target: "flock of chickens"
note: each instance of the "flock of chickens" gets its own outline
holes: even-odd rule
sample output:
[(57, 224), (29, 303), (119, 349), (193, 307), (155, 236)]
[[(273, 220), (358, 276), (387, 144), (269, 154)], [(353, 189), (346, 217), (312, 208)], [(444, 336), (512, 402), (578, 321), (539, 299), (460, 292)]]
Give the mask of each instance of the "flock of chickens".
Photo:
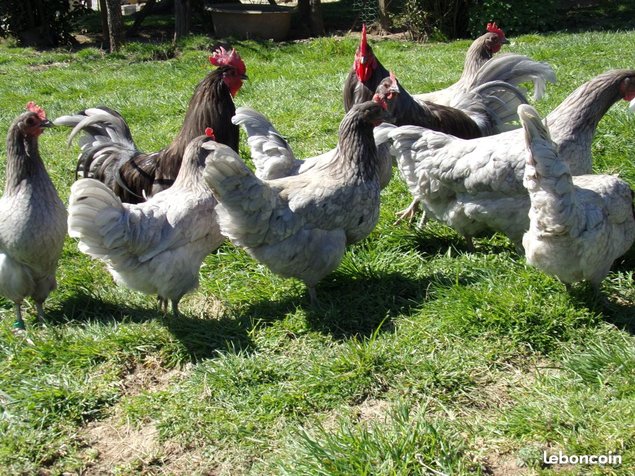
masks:
[[(629, 185), (615, 176), (591, 174), (591, 144), (597, 124), (611, 105), (622, 98), (635, 104), (635, 70), (613, 70), (597, 76), (577, 89), (543, 120), (527, 102), (521, 83), (533, 81), (534, 99), (539, 99), (556, 76), (549, 65), (518, 54), (496, 54), (507, 41), (501, 28), (488, 23), (487, 30), (468, 50), (461, 79), (444, 90), (412, 95), (384, 68), (368, 43), (365, 28), (344, 88), (345, 116), (340, 124), (336, 149), (299, 161), (287, 142), (264, 115), (248, 107), (235, 107), (233, 100), (247, 77), (245, 64), (235, 50), (217, 49), (209, 59), (216, 68), (199, 83), (189, 104), (181, 130), (171, 144), (156, 153), (144, 153), (137, 148), (124, 118), (111, 108), (97, 107), (49, 121), (43, 109), (31, 102), (9, 129), (7, 143), (6, 186), (0, 202), (0, 215), (7, 226), (0, 227), (0, 294), (15, 302), (16, 329), (25, 330), (20, 304), (28, 296), (36, 302), (38, 318), (43, 319), (43, 302), (56, 285), (55, 272), (66, 234), (77, 239), (80, 251), (104, 262), (117, 283), (157, 297), (165, 313), (170, 302), (176, 316), (180, 299), (198, 285), (201, 262), (227, 239), (278, 274), (306, 282), (312, 303), (316, 302), (316, 284), (339, 265), (347, 246), (366, 238), (378, 222), (381, 190), (390, 182), (394, 160), (414, 199), (410, 207), (399, 214), (401, 219), (413, 217), (419, 207), (425, 219), (438, 219), (467, 238), (500, 231), (509, 237), (532, 265), (569, 283), (587, 279), (597, 289), (616, 258), (627, 252), (635, 239), (634, 195)], [(78, 179), (72, 186), (67, 210), (58, 196), (38, 151), (38, 138), (52, 124), (72, 127), (68, 144), (79, 134), (80, 153), (77, 168)], [(239, 157), (239, 125), (246, 131), (255, 173)]]

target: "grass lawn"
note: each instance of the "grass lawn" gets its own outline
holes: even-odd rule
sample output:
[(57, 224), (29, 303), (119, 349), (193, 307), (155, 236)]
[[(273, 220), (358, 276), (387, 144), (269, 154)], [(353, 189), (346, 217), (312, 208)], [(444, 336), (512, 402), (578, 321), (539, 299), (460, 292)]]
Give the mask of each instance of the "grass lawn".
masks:
[[(26, 308), (32, 346), (12, 334), (13, 304), (0, 298), (0, 474), (367, 475), (455, 474), (635, 474), (635, 323), (634, 252), (618, 261), (602, 287), (611, 305), (601, 306), (584, 283), (567, 292), (563, 284), (528, 266), (504, 236), (476, 240), (476, 252), (468, 252), (462, 237), (436, 222), (420, 230), (406, 224), (393, 225), (395, 212), (410, 204), (410, 196), (395, 170), (394, 179), (382, 195), (381, 220), (371, 236), (348, 251), (340, 267), (317, 286), (321, 307), (311, 308), (304, 284), (276, 276), (228, 243), (207, 258), (201, 270), (201, 287), (182, 301), (180, 320), (160, 315), (154, 298), (117, 287), (102, 264), (79, 253), (76, 242), (68, 238), (58, 270), (58, 288), (46, 303), (47, 327), (34, 326), (35, 306)], [(178, 130), (193, 89), (210, 68), (207, 58), (214, 44), (210, 38), (195, 35), (174, 49), (168, 44), (129, 44), (121, 54), (107, 56), (97, 48), (41, 51), (0, 45), (0, 122), (3, 135), (29, 99), (37, 101), (52, 118), (102, 104), (122, 112), (140, 149), (157, 150), (168, 144)], [(298, 157), (313, 155), (333, 147), (343, 112), (341, 90), (356, 47), (356, 38), (324, 38), (290, 44), (236, 42), (250, 78), (236, 98), (237, 105), (249, 105), (265, 113), (292, 144)], [(635, 31), (527, 36), (515, 37), (505, 49), (551, 63), (559, 80), (536, 106), (545, 115), (579, 85), (610, 68), (632, 68)], [(373, 44), (376, 54), (412, 93), (442, 88), (458, 78), (469, 41), (427, 45), (386, 39)], [(618, 174), (635, 186), (635, 119), (622, 100), (601, 120), (593, 146), (595, 171)], [(66, 147), (67, 129), (57, 128), (42, 135), (39, 148), (62, 198), (67, 201), (79, 146)], [(621, 455), (622, 465), (544, 465), (542, 456), (561, 453), (568, 455)], [(250, 159), (243, 134), (243, 158)]]

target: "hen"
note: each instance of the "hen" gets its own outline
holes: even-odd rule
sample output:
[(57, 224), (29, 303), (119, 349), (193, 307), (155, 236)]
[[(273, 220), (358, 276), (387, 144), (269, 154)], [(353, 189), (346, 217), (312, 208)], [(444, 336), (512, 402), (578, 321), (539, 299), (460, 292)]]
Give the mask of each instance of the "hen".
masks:
[[(512, 54), (504, 55), (490, 65), (492, 55), (500, 50), (500, 46), (507, 41), (502, 31), (494, 24), (488, 24), (488, 32), (473, 42), (466, 56), (463, 72), (458, 82), (443, 90), (430, 93), (418, 94), (413, 96), (416, 101), (428, 101), (448, 106), (458, 107), (455, 102), (457, 95), (467, 94), (471, 91), (492, 81), (502, 81), (514, 86), (529, 81), (534, 82), (534, 97), (538, 98), (543, 94), (546, 82), (555, 82), (555, 74), (548, 64), (534, 61), (522, 55)], [(356, 52), (353, 66), (345, 82), (343, 93), (345, 110), (349, 110), (352, 105), (371, 99), (380, 83), (389, 75), (389, 71), (382, 65), (367, 42), (365, 25), (364, 24), (359, 47)]]
[(80, 141), (81, 151), (76, 171), (84, 177), (94, 178), (103, 182), (125, 202), (136, 203), (171, 186), (177, 176), (185, 150), (190, 141), (203, 133), (206, 127), (212, 127), (218, 141), (238, 150), (239, 128), (230, 122), (235, 112), (235, 106), (232, 99), (237, 93), (246, 77), (246, 67), (236, 50), (227, 51), (220, 46), (210, 58), (210, 62), (217, 67), (199, 83), (190, 101), (181, 130), (169, 146), (156, 153), (144, 153), (137, 149), (128, 126), (120, 113), (106, 107), (91, 108), (71, 116), (63, 116), (56, 119), (54, 124), (74, 127), (69, 138), (69, 144), (78, 132), (85, 132)]
[(43, 302), (56, 287), (55, 273), (66, 234), (66, 211), (47, 172), (39, 152), (38, 140), (45, 128), (52, 125), (41, 108), (30, 102), (27, 106), (27, 112), (21, 114), (9, 128), (7, 139), (6, 179), (4, 193), (0, 200), (0, 294), (15, 302), (16, 321), (14, 327), (20, 330), (25, 328), (20, 306), (25, 297), (31, 297), (35, 302), (39, 321), (44, 318)]
[[(300, 160), (296, 158), (288, 141), (284, 138), (264, 115), (248, 107), (239, 107), (232, 121), (236, 124), (243, 126), (247, 135), (247, 141), (250, 148), (251, 157), (256, 169), (255, 175), (262, 180), (269, 180), (303, 173), (323, 161), (329, 160), (335, 152), (335, 148), (319, 155)], [(375, 140), (378, 151), (380, 189), (386, 188), (392, 176), (392, 160), (386, 135), (380, 144), (378, 136), (382, 128), (381, 124), (375, 130)]]
[(205, 179), (219, 202), (217, 210), (221, 231), (235, 244), (244, 248), (253, 257), (269, 267), (272, 271), (285, 277), (295, 277), (306, 283), (312, 303), (317, 302), (315, 287), (320, 280), (338, 266), (347, 246), (368, 236), (377, 223), (379, 215), (379, 186), (377, 154), (372, 129), (382, 121), (385, 113), (383, 106), (374, 102), (366, 102), (352, 108), (340, 123), (338, 144), (334, 153), (301, 174), (270, 180), (262, 180), (256, 177), (234, 151), (222, 145), (216, 145), (205, 169)]
[(119, 284), (147, 294), (157, 294), (160, 306), (165, 313), (170, 300), (174, 316), (178, 315), (178, 304), (183, 295), (198, 286), (199, 269), (203, 259), (224, 241), (216, 220), (216, 201), (203, 179), (202, 174), (207, 156), (213, 151), (216, 143), (212, 137), (200, 136), (191, 141), (184, 153), (182, 166), (174, 183), (170, 188), (158, 193), (141, 204), (124, 204), (105, 184), (93, 179), (80, 179), (73, 184), (69, 201), (68, 227), (70, 236), (79, 239), (79, 247), (82, 252), (105, 262), (113, 278)]
[(547, 273), (556, 276), (567, 284), (588, 279), (598, 293), (602, 281), (609, 271), (615, 259), (624, 254), (635, 241), (635, 220), (633, 204), (633, 193), (628, 183), (612, 175), (589, 175), (571, 176), (568, 165), (559, 157), (557, 146), (551, 139), (548, 130), (533, 107), (523, 105), (518, 111), (525, 133), (525, 138), (528, 151), (523, 182), (529, 193), (531, 204), (529, 215), (530, 225), (522, 240), (525, 251), (527, 262)]
[(533, 98), (536, 100), (541, 98), (544, 94), (546, 82), (555, 82), (556, 78), (552, 68), (547, 63), (535, 61), (525, 56), (511, 53), (492, 56), (500, 50), (502, 44), (509, 43), (501, 29), (494, 23), (488, 23), (486, 33), (474, 41), (467, 52), (462, 74), (458, 81), (445, 89), (414, 95), (415, 100), (432, 102), (444, 105), (451, 105), (456, 94), (467, 91), (491, 81), (503, 81), (516, 86), (526, 82), (532, 82), (534, 87)]
[[(397, 154), (397, 163), (414, 197), (412, 208), (420, 201), (433, 217), (449, 225), (467, 238), (495, 231), (504, 232), (519, 248), (524, 233), (528, 228), (529, 196), (522, 184), (526, 153), (523, 131), (519, 129), (494, 136), (467, 140), (413, 126), (405, 126), (396, 129), (389, 134)], [(591, 143), (598, 123), (610, 106), (621, 98), (629, 101), (635, 97), (635, 70), (613, 70), (597, 76), (579, 87), (545, 118), (551, 130), (552, 140), (557, 144), (560, 159), (569, 165), (572, 176), (591, 173)]]

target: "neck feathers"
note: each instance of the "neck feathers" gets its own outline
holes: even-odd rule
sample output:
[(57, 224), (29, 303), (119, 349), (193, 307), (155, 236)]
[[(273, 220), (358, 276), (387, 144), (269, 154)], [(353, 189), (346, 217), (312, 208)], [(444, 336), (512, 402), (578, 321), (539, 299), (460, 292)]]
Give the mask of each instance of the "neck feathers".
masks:
[(5, 188), (5, 193), (9, 193), (24, 180), (42, 173), (46, 174), (45, 168), (39, 153), (38, 138), (34, 136), (26, 136), (16, 127), (12, 127), (8, 135), (7, 142), (6, 187)]

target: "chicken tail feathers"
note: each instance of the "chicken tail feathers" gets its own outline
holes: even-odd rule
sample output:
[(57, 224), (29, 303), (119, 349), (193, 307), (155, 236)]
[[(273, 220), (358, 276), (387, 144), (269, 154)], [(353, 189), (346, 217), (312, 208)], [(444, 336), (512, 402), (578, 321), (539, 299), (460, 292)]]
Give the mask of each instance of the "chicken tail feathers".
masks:
[(238, 107), (232, 120), (233, 124), (242, 126), (246, 131), (252, 159), (256, 169), (256, 176), (264, 180), (279, 178), (295, 174), (302, 162), (296, 159), (286, 139), (281, 135), (264, 115), (248, 107)]
[(156, 155), (143, 154), (137, 148), (132, 138), (129, 127), (119, 113), (109, 108), (102, 106), (88, 109), (74, 115), (62, 116), (53, 121), (57, 125), (73, 127), (68, 139), (69, 145), (80, 132), (83, 133), (79, 140), (81, 150), (76, 167), (76, 177), (94, 178), (106, 184), (124, 201), (135, 203), (145, 200), (144, 193), (150, 193), (156, 168)]
[(451, 106), (462, 110), (476, 122), (483, 136), (491, 135), (517, 128), (517, 122), (518, 118), (517, 111), (519, 105), (527, 103), (526, 97), (519, 88), (503, 81), (492, 81), (476, 87), (465, 93), (457, 94)]
[(257, 177), (253, 173), (233, 150), (225, 145), (214, 142), (208, 142), (202, 146), (212, 151), (208, 157), (204, 173), (204, 178), (218, 202), (217, 208), (218, 220), (222, 233), (237, 245), (250, 248), (260, 245), (266, 238), (275, 203), (275, 195), (268, 185)]
[(502, 81), (518, 87), (521, 83), (529, 82), (533, 82), (533, 99), (537, 100), (543, 97), (545, 92), (547, 82), (556, 83), (556, 77), (552, 67), (548, 63), (535, 61), (523, 55), (514, 54), (510, 53), (496, 56), (483, 64), (472, 80), (468, 88), (471, 89), (492, 81)]
[(71, 193), (69, 198), (68, 215), (68, 226), (69, 236), (79, 239), (79, 249), (84, 253), (90, 256), (102, 259), (113, 258), (113, 250), (124, 245), (126, 241), (126, 217), (127, 213), (119, 198), (105, 184), (93, 179), (80, 179), (71, 185)]
[(568, 165), (558, 156), (556, 144), (552, 141), (548, 129), (534, 108), (528, 105), (523, 105), (518, 108), (518, 113), (525, 132), (525, 137), (528, 153), (526, 161), (523, 183), (529, 192), (531, 202), (530, 219), (532, 226), (537, 228), (540, 232), (549, 235), (561, 235), (569, 233), (576, 226), (575, 201), (574, 186)]

